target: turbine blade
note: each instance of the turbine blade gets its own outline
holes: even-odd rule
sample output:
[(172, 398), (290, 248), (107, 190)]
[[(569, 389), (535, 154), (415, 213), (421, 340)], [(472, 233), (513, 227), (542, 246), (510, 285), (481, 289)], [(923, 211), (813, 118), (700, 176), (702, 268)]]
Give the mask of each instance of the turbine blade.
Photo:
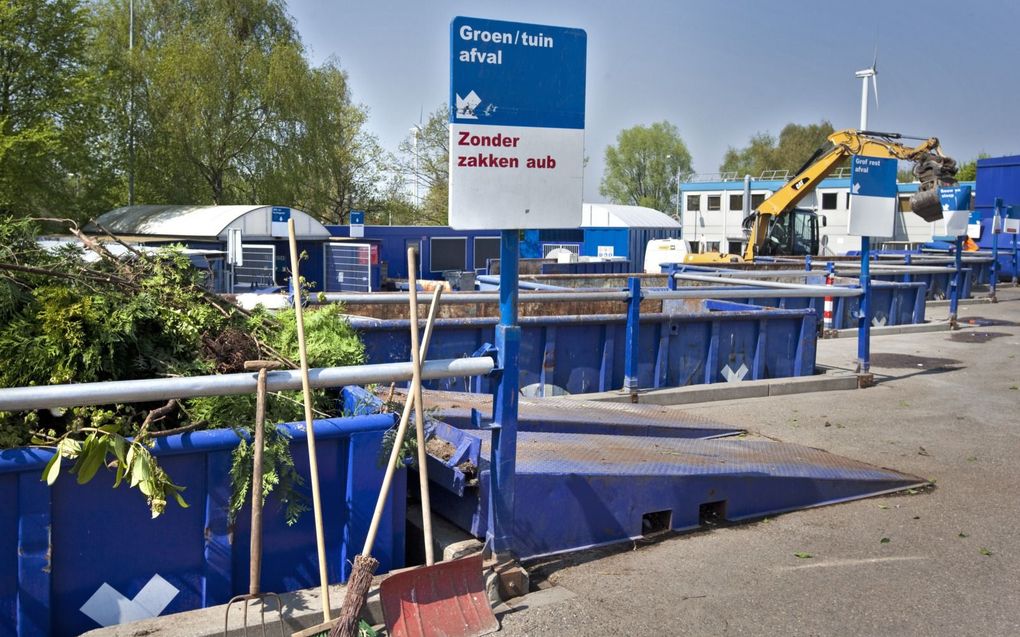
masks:
[(878, 109), (879, 105), (879, 99), (877, 85), (877, 75), (873, 74), (871, 77), (874, 91), (874, 95), (875, 99), (876, 109)]

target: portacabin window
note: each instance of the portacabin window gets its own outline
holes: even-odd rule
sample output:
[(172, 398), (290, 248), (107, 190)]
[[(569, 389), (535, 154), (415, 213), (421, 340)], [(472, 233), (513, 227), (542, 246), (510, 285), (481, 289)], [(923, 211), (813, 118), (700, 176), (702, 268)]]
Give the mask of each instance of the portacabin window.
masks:
[(687, 195), (686, 200), (686, 209), (689, 211), (700, 211), (701, 195)]
[(743, 209), (743, 194), (731, 194), (729, 197), (729, 211), (738, 211)]
[(838, 203), (838, 193), (831, 192), (833, 193), (822, 193), (822, 210), (836, 210)]
[(709, 195), (707, 198), (707, 210), (712, 211), (717, 211), (721, 209), (721, 195)]

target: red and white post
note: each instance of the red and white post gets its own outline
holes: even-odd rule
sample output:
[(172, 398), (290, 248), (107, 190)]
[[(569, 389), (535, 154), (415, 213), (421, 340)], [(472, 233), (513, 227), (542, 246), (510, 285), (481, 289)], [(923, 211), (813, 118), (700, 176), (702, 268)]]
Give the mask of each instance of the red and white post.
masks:
[[(833, 296), (824, 296), (823, 321), (823, 329), (825, 333), (830, 333), (833, 329)], [(826, 286), (831, 287), (834, 283), (834, 274), (830, 271), (826, 276)]]

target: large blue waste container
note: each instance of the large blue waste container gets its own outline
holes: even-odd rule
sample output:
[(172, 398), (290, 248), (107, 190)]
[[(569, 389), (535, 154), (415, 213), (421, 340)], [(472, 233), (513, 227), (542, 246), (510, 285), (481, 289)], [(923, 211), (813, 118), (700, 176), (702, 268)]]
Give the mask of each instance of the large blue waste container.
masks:
[[(153, 452), (170, 477), (184, 488), (188, 509), (171, 502), (162, 516), (152, 519), (143, 495), (124, 486), (112, 490), (112, 472), (101, 472), (87, 485), (78, 485), (73, 476), (62, 475), (51, 489), (39, 477), (52, 452), (38, 447), (0, 451), (0, 620), (0, 634), (22, 637), (45, 635), (67, 636), (146, 615), (173, 613), (226, 603), (232, 596), (248, 591), (250, 511), (241, 511), (234, 526), (228, 524), (231, 455), (239, 440), (232, 430), (214, 430), (160, 438)], [(341, 582), (349, 576), (350, 562), (363, 545), (383, 474), (378, 459), (383, 432), (393, 426), (392, 413), (315, 421), (330, 581)], [(262, 590), (282, 592), (319, 585), (313, 516), (309, 510), (292, 526), (286, 525), (279, 500), (269, 497), (264, 513)], [(379, 572), (403, 566), (406, 481), (404, 472), (398, 471), (373, 554), (381, 563)], [(291, 449), (297, 470), (308, 485), (307, 445), (303, 423), (282, 426), (292, 437)]]

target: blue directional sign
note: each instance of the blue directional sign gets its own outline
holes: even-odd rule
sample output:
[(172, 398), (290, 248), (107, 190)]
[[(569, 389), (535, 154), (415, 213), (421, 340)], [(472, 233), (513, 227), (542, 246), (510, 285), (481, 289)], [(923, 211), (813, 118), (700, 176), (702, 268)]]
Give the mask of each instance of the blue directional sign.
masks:
[(291, 217), (291, 209), (288, 207), (271, 207), (271, 236), (278, 237), (284, 237), (288, 236), (288, 222)]
[(583, 129), (585, 124), (585, 75), (587, 36), (582, 29), (547, 26), (458, 16), (451, 23), (451, 48), (450, 121), (479, 124)]
[(939, 195), (943, 211), (962, 211), (970, 209), (971, 197), (971, 186), (939, 187)]
[(585, 89), (587, 35), (580, 29), (499, 21), (479, 18), (457, 17), (451, 23), (450, 137), (449, 224), (458, 229), (572, 228), (580, 225), (584, 163)]
[(897, 192), (896, 182), (897, 166), (897, 160), (889, 158), (870, 157), (856, 155), (852, 157), (851, 190), (852, 195), (895, 198)]
[(365, 214), (364, 211), (360, 211), (352, 210), (349, 216), (349, 221), (351, 225), (364, 225), (364, 218)]
[(896, 159), (853, 155), (851, 159), (851, 193), (848, 235), (887, 237), (893, 236), (895, 227), (895, 206), (897, 191), (896, 181), (897, 163)]

